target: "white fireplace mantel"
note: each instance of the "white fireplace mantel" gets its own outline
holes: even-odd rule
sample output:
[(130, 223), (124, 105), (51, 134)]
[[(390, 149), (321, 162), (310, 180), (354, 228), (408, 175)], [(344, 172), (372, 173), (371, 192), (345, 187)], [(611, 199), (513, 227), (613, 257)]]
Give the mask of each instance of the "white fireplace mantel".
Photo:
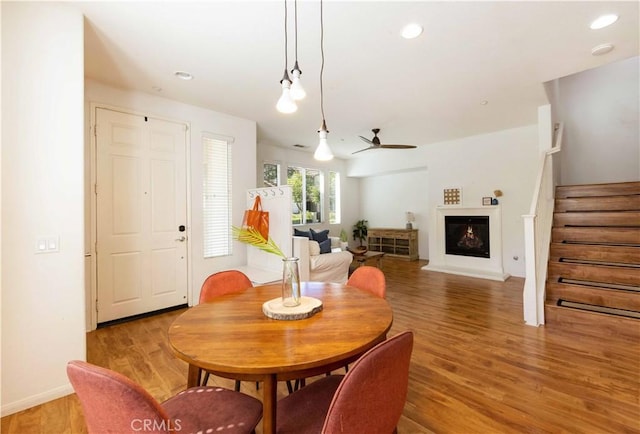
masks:
[[(501, 210), (500, 205), (479, 207), (462, 207), (440, 206), (436, 207), (435, 238), (437, 248), (435, 252), (430, 252), (429, 264), (422, 268), (428, 270), (501, 281), (505, 281), (510, 275), (505, 273), (503, 267)], [(490, 258), (473, 257), (445, 254), (445, 216), (489, 216), (489, 232)]]

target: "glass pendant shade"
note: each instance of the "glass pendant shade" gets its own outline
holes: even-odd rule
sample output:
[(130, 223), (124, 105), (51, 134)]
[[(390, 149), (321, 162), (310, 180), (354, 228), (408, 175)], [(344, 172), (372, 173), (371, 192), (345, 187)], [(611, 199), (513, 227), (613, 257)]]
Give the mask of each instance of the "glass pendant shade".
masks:
[(288, 79), (284, 79), (281, 81), (282, 89), (282, 93), (276, 105), (277, 110), (282, 113), (292, 113), (297, 111), (297, 105), (292, 98), (290, 89), (291, 83)]
[(333, 154), (328, 144), (327, 140), (327, 136), (328, 132), (327, 130), (325, 121), (323, 119), (322, 128), (318, 131), (319, 135), (319, 142), (318, 146), (315, 151), (314, 155), (314, 159), (321, 161), (328, 161), (333, 159)]
[(293, 81), (290, 90), (291, 97), (296, 101), (304, 99), (306, 96), (306, 92), (303, 87), (300, 78), (301, 72), (296, 61), (294, 68), (291, 72)]

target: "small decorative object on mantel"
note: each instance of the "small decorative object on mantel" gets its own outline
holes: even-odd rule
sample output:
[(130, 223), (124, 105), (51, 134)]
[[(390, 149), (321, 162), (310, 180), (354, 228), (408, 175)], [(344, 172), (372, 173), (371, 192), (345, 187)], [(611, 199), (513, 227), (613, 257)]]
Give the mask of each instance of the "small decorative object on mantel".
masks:
[(413, 229), (412, 224), (415, 220), (415, 216), (413, 212), (408, 211), (407, 213), (406, 211), (406, 221), (407, 221), (406, 225), (406, 229), (409, 230)]
[(461, 205), (461, 188), (457, 187), (451, 187), (443, 189), (444, 199), (444, 205)]
[(498, 205), (499, 202), (497, 198), (502, 196), (503, 194), (501, 190), (497, 189), (498, 190), (494, 190), (494, 194), (495, 198), (492, 199), (492, 205)]
[(492, 198), (490, 197), (483, 197), (482, 200), (482, 205), (485, 206), (492, 205)]

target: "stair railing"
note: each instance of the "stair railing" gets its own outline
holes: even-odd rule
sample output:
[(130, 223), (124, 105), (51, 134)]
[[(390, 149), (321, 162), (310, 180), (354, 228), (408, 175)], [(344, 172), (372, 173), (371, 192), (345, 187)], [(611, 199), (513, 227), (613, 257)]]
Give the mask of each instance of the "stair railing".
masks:
[(525, 283), (523, 293), (523, 302), (524, 320), (527, 325), (538, 326), (544, 323), (545, 284), (547, 275), (547, 265), (549, 257), (549, 250), (553, 220), (555, 179), (554, 178), (553, 155), (561, 151), (563, 132), (563, 123), (554, 126), (555, 138), (554, 145), (549, 149), (541, 153), (535, 191), (533, 197), (529, 214), (523, 216), (524, 221), (525, 253), (526, 262), (525, 267)]

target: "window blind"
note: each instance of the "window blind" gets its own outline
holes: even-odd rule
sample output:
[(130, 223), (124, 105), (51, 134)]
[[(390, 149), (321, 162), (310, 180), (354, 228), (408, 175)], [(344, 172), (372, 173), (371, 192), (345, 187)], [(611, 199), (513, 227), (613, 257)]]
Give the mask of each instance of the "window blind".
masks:
[(204, 153), (203, 190), (204, 257), (208, 258), (228, 255), (232, 254), (231, 219), (231, 179), (231, 162), (232, 156), (231, 147), (228, 141), (203, 136), (202, 140)]

